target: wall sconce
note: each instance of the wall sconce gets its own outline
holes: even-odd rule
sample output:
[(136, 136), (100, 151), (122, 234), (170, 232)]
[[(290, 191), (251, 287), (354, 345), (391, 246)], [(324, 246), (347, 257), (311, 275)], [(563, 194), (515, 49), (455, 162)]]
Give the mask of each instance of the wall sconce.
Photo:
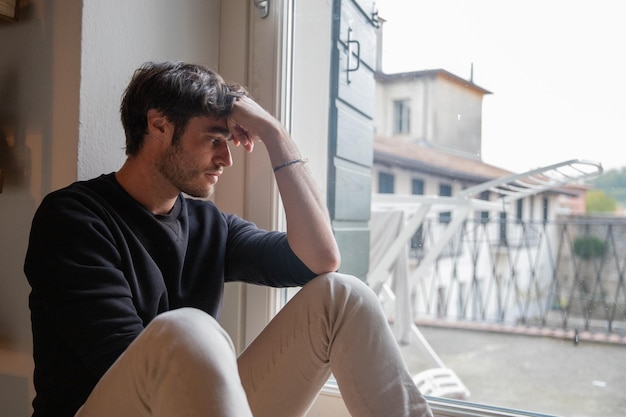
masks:
[(17, 21), (18, 15), (18, 0), (0, 0), (0, 21), (13, 22)]

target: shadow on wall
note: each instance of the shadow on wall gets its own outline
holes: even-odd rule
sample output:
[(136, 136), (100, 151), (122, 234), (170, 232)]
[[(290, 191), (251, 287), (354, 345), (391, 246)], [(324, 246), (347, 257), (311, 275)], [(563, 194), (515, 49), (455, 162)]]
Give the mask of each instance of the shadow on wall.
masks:
[[(27, 416), (31, 414), (28, 398), (26, 394), (29, 389), (27, 379), (9, 375), (4, 375), (0, 374), (0, 411), (3, 416), (12, 417)], [(16, 401), (16, 399), (20, 399), (20, 401)]]
[(29, 0), (21, 2), (18, 22), (0, 24), (0, 132), (0, 168), (3, 172), (4, 181), (0, 198), (0, 416), (25, 417), (31, 413), (32, 385), (32, 341), (28, 303), (29, 286), (23, 272), (23, 264), (32, 219), (38, 202), (51, 189), (53, 114), (51, 110), (54, 92), (62, 90), (64, 86), (53, 86), (53, 61), (55, 41), (55, 4), (50, 0)]
[[(0, 112), (0, 168), (2, 171), (3, 182), (0, 192), (6, 191), (8, 195), (12, 191), (21, 189), (25, 186), (26, 172), (26, 165), (30, 163), (29, 149), (23, 143), (18, 145), (15, 136), (11, 135), (11, 140), (5, 132), (13, 130), (12, 123), (4, 121)], [(3, 93), (1, 97), (6, 97)]]
[(0, 42), (3, 46), (0, 51), (0, 167), (3, 171), (4, 184), (0, 199), (0, 319), (0, 347), (24, 352), (31, 350), (30, 315), (28, 308), (28, 294), (30, 290), (23, 273), (23, 262), (28, 240), (30, 226), (37, 202), (51, 187), (52, 124), (51, 109), (53, 87), (52, 61), (54, 45), (54, 6), (50, 0), (33, 0), (20, 3), (19, 21), (0, 25)]
[(0, 75), (0, 94), (5, 104), (0, 109), (0, 169), (2, 170), (3, 182), (2, 192), (0, 196), (0, 263), (1, 267), (0, 272), (0, 348), (13, 348), (23, 351), (30, 348), (31, 341), (28, 302), (29, 288), (23, 273), (22, 268), (32, 216), (35, 210), (35, 203), (30, 185), (32, 159), (30, 150), (26, 143), (26, 129), (18, 125), (17, 111), (12, 108), (8, 111), (4, 107), (18, 102), (18, 91), (20, 83), (14, 73)]
[[(15, 363), (12, 359), (13, 354), (6, 355), (3, 349), (15, 349), (19, 351), (30, 351), (31, 340), (28, 301), (29, 287), (22, 271), (22, 263), (26, 248), (31, 219), (35, 209), (35, 201), (30, 192), (30, 182), (31, 154), (23, 136), (15, 135), (16, 124), (8, 119), (6, 113), (0, 113), (0, 167), (4, 179), (0, 197), (0, 291), (0, 416), (25, 417), (30, 414), (31, 388), (30, 383), (32, 370), (30, 359)], [(8, 77), (3, 84), (14, 87), (15, 83), (13, 77)], [(14, 96), (6, 93), (4, 86), (0, 84), (0, 92), (3, 98)]]

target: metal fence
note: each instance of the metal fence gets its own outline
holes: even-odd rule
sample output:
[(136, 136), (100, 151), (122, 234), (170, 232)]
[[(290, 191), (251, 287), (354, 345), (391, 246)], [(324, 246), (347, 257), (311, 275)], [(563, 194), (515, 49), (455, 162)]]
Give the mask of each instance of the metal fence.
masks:
[[(413, 312), (416, 318), (461, 323), (474, 322), (587, 331), (595, 333), (626, 335), (626, 287), (624, 280), (626, 265), (626, 218), (569, 217), (553, 222), (535, 222), (479, 218), (466, 221), (428, 272), (415, 280), (412, 296)], [(411, 242), (411, 262), (413, 269), (418, 266), (423, 254), (432, 246), (446, 225), (439, 218), (426, 220)]]

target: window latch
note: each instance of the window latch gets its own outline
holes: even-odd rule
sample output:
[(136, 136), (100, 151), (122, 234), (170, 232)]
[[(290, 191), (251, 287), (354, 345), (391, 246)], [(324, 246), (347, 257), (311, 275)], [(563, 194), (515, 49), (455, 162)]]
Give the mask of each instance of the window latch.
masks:
[[(347, 48), (347, 69), (346, 73), (347, 77), (347, 83), (350, 84), (350, 73), (357, 71), (360, 67), (360, 45), (359, 41), (352, 38), (353, 34), (353, 30), (350, 28), (348, 29)], [(354, 65), (352, 64), (353, 54), (356, 61)], [(356, 51), (353, 53), (353, 46), (355, 46)]]
[(269, 14), (269, 1), (271, 0), (253, 0), (254, 5), (256, 8), (257, 12), (257, 16), (263, 19), (267, 17)]

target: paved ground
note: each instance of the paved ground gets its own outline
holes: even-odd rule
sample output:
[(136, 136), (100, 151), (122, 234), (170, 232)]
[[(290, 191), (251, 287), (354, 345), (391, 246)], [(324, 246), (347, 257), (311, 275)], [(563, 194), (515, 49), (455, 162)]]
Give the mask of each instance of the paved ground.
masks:
[[(471, 392), (469, 401), (566, 417), (626, 417), (626, 345), (582, 341), (575, 345), (571, 339), (478, 331), (428, 327), (421, 327), (422, 334), (446, 365), (454, 370)], [(410, 345), (402, 348), (413, 373), (433, 366), (424, 361), (424, 354), (416, 347)]]

